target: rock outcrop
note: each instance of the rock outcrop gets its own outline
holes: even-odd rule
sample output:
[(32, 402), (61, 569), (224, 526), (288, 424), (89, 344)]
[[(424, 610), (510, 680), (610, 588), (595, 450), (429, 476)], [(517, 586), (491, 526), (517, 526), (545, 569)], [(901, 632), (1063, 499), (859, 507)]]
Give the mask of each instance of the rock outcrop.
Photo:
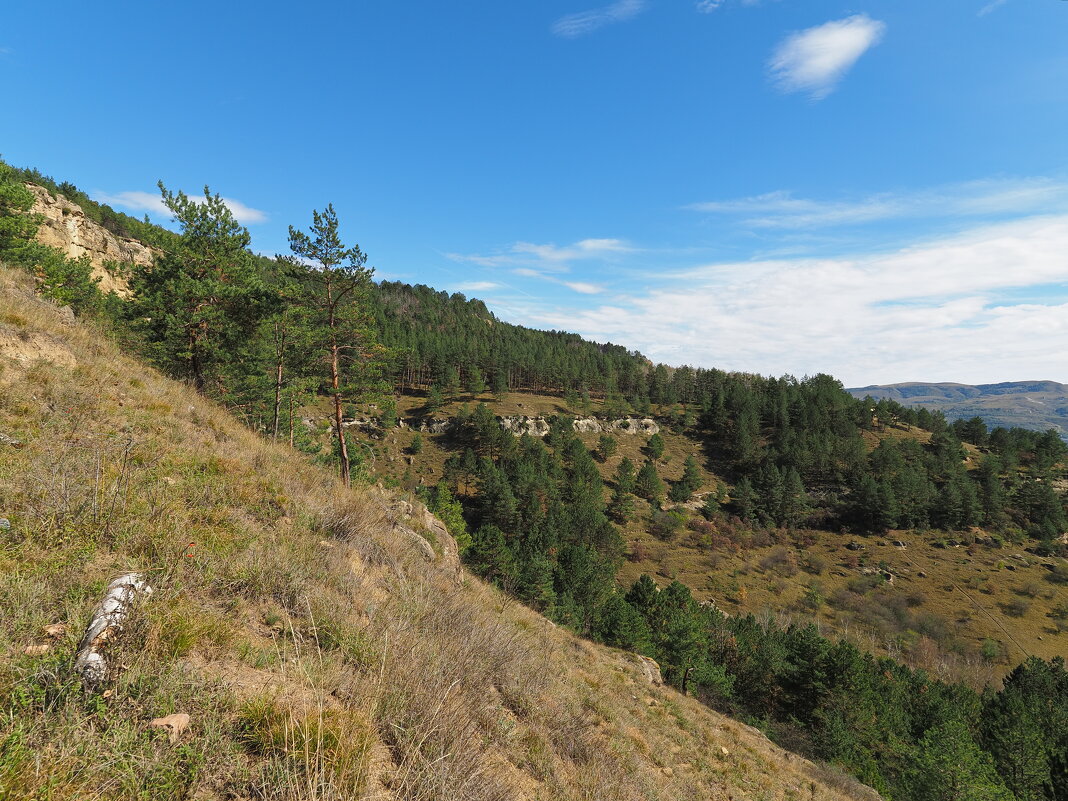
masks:
[[(603, 433), (636, 434), (651, 436), (661, 431), (658, 424), (650, 418), (626, 418), (610, 421), (603, 421), (593, 417), (584, 417), (573, 420), (574, 431), (581, 433)], [(549, 431), (549, 422), (544, 416), (533, 417), (522, 415), (499, 417), (503, 429), (517, 436), (525, 434), (538, 437), (545, 437)]]
[(663, 686), (663, 680), (659, 664), (654, 660), (649, 657), (634, 653), (628, 653), (626, 657), (638, 666), (645, 681), (652, 686)]
[(155, 256), (154, 251), (140, 242), (116, 236), (86, 216), (81, 207), (62, 196), (54, 196), (44, 187), (27, 182), (26, 187), (34, 194), (34, 204), (30, 212), (43, 218), (36, 237), (41, 244), (56, 248), (71, 258), (88, 257), (93, 267), (93, 275), (100, 278), (100, 289), (105, 292), (113, 291), (121, 295), (128, 291), (125, 281), (104, 268), (108, 261), (146, 266), (152, 263)]
[(550, 427), (548, 421), (543, 417), (533, 417), (522, 415), (499, 417), (502, 428), (506, 431), (516, 436), (528, 435), (541, 438), (548, 435)]
[(451, 535), (443, 522), (438, 518), (422, 503), (400, 499), (386, 510), (394, 532), (401, 535), (428, 561), (432, 562), (440, 559), (446, 564), (453, 566), (459, 576), (460, 564), (458, 548), (455, 538)]

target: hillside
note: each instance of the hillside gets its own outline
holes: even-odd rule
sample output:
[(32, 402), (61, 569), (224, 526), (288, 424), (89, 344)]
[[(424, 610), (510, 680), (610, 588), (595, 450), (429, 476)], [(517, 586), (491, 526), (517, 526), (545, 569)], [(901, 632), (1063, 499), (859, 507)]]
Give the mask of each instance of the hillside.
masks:
[[(731, 491), (724, 477), (702, 465), (695, 499), (685, 504), (665, 503), (665, 509), (677, 509), (686, 523), (671, 532), (659, 531), (651, 524), (657, 510), (647, 502), (639, 500), (636, 514), (622, 526), (627, 550), (616, 579), (625, 588), (646, 573), (664, 585), (676, 579), (691, 588), (698, 601), (713, 603), (731, 615), (770, 615), (783, 624), (815, 622), (823, 632), (855, 642), (863, 649), (888, 655), (938, 676), (963, 680), (979, 688), (999, 678), (1032, 653), (1049, 659), (1063, 652), (1062, 629), (1068, 627), (1057, 611), (1068, 602), (1068, 593), (1047, 579), (1058, 558), (1027, 552), (1028, 546), (972, 529), (965, 531), (894, 529), (874, 534), (818, 525), (815, 518), (796, 530), (766, 528), (726, 517), (709, 523), (700, 512), (707, 496)], [(459, 450), (456, 435), (441, 424), (483, 402), (502, 420), (569, 415), (583, 421), (582, 412), (558, 397), (512, 392), (498, 398), (488, 393), (447, 403), (430, 419), (422, 417), (422, 397), (402, 395), (397, 406), (405, 427), (390, 432), (364, 428), (361, 439), (374, 449), (378, 474), (402, 487), (434, 486), (446, 475), (448, 459)], [(671, 419), (660, 416), (656, 429), (666, 445), (657, 468), (666, 482), (680, 480), (687, 456), (704, 462), (705, 444), (698, 432), (671, 426)], [(616, 451), (598, 466), (608, 488), (623, 458), (639, 464), (647, 457), (649, 432), (615, 433)], [(913, 428), (890, 428), (868, 433), (870, 451), (884, 440), (930, 443), (931, 433)], [(590, 451), (597, 452), (600, 434), (583, 432), (578, 435)], [(969, 460), (975, 468), (984, 454), (968, 445)], [(474, 506), (476, 494), (466, 495), (461, 486), (460, 498)], [(422, 444), (417, 454), (410, 447), (417, 436)], [(595, 415), (603, 411), (600, 403), (592, 404)]]
[(888, 385), (874, 385), (846, 390), (858, 398), (869, 396), (876, 400), (889, 399), (908, 407), (923, 407), (933, 411), (940, 411), (950, 420), (963, 420), (980, 416), (989, 426), (1018, 427), (1039, 431), (1054, 429), (1068, 439), (1068, 385), (1050, 381), (1023, 381), (977, 385), (911, 382)]
[[(461, 570), (444, 530), (397, 494), (346, 489), (284, 446), (273, 446), (188, 389), (131, 360), (98, 333), (35, 298), (25, 275), (0, 268), (0, 514), (4, 518), (0, 603), (3, 660), (0, 664), (0, 798), (142, 798), (614, 799), (869, 798), (871, 793), (772, 745), (763, 736), (666, 687), (650, 683), (645, 665), (624, 653), (578, 639)], [(73, 651), (107, 581), (129, 570), (142, 572), (154, 591), (135, 611), (112, 651), (116, 671), (104, 692), (83, 692), (72, 669)], [(189, 714), (188, 729), (168, 735), (148, 722), (169, 714)]]
[[(91, 261), (24, 243), (32, 228), (9, 214), (9, 251), (37, 277), (36, 291), (63, 302), (148, 361), (228, 407), (246, 425), (240, 435), (213, 424), (214, 439), (258, 444), (216, 462), (212, 441), (160, 425), (182, 404), (157, 403), (155, 455), (194, 439), (183, 463), (205, 459), (212, 465), (181, 513), (150, 503), (150, 526), (185, 524), (208, 531), (177, 549), (168, 576), (197, 557), (201, 540), (222, 547), (201, 590), (252, 599), (230, 567), (236, 552), (277, 605), (251, 614), (276, 635), (356, 665), (365, 675), (331, 697), (373, 699), (374, 712), (360, 708), (395, 763), (379, 783), (397, 791), (389, 775), (405, 771), (405, 740), (382, 717), (381, 689), (393, 641), (418, 656), (412, 632), (450, 654), (419, 628), (429, 614), (413, 595), (465, 621), (470, 607), (509, 607), (513, 598), (542, 614), (515, 625), (547, 632), (541, 651), (568, 630), (624, 651), (582, 650), (571, 669), (590, 671), (585, 654), (609, 653), (653, 676), (647, 656), (657, 659), (665, 683), (761, 728), (793, 751), (840, 765), (893, 798), (927, 798), (949, 763), (979, 798), (1035, 793), (1034, 782), (1061, 782), (1068, 727), (1034, 709), (1068, 702), (1063, 661), (1030, 658), (1055, 654), (1068, 620), (1064, 487), (1066, 445), (1057, 435), (945, 422), (942, 416), (883, 399), (874, 411), (826, 375), (795, 379), (650, 364), (636, 354), (560, 332), (539, 332), (497, 321), (479, 301), (404, 284), (373, 284), (356, 249), (345, 273), (252, 256), (247, 237), (217, 194), (195, 200), (163, 192), (185, 229), (151, 265), (132, 265), (126, 298), (103, 297), (88, 279)], [(16, 313), (3, 337), (7, 352), (24, 364), (43, 358), (87, 378), (94, 372), (51, 331), (39, 335)], [(288, 575), (309, 556), (292, 544), (314, 540), (328, 566), (338, 545), (324, 533), (356, 549), (365, 602), (355, 603), (344, 580), (315, 581), (316, 563), (295, 585)], [(350, 491), (321, 498), (323, 475), (311, 463), (415, 496), (402, 502), (376, 491), (360, 491), (355, 539)], [(462, 600), (466, 612), (429, 597), (432, 584), (452, 597), (460, 550), (465, 567), (506, 593)], [(498, 659), (468, 690), (436, 689), (478, 707), (478, 687), (493, 686), (515, 716)], [(219, 510), (209, 488), (228, 487), (239, 463), (251, 460), (264, 482), (227, 493), (241, 502)], [(482, 742), (479, 751), (525, 770), (525, 758), (471, 723), (460, 727)], [(330, 391), (329, 355), (338, 332), (350, 366), (344, 393)], [(118, 510), (98, 497), (107, 471), (100, 456), (80, 483), (98, 488), (78, 513)], [(1028, 756), (1037, 770), (1022, 778), (1013, 765), (1020, 751), (1001, 732), (1051, 744)], [(611, 797), (645, 797), (678, 771), (654, 756), (653, 779)], [(112, 498), (126, 497), (129, 470), (148, 456), (123, 452)], [(247, 708), (238, 707), (238, 736), (246, 756), (272, 757), (261, 738), (249, 754)], [(576, 792), (536, 769), (536, 798)], [(404, 584), (420, 557), (440, 566), (435, 580), (415, 570), (419, 591)], [(266, 448), (284, 461), (272, 469), (260, 437), (289, 442), (298, 451)], [(374, 665), (363, 639), (378, 636), (379, 684), (367, 688)], [(459, 633), (487, 652), (484, 619)], [(317, 241), (329, 241), (336, 216), (315, 214)], [(344, 306), (332, 306), (324, 282), (345, 279)], [(592, 679), (607, 695), (589, 702), (610, 710), (620, 688)], [(37, 457), (46, 466), (61, 438), (48, 431)], [(548, 744), (561, 721), (554, 711), (540, 722)], [(271, 544), (250, 557), (242, 549), (264, 532)], [(176, 649), (203, 660), (198, 634)], [(403, 779), (401, 797), (435, 797)], [(159, 496), (180, 498), (172, 470)], [(18, 420), (3, 444), (28, 442)], [(525, 700), (550, 709), (555, 688)], [(0, 186), (28, 210), (25, 188)], [(47, 641), (27, 646), (26, 657), (48, 654)], [(287, 571), (282, 581), (259, 575), (277, 566)], [(1003, 677), (1003, 689), (979, 695), (986, 684)], [(47, 541), (64, 543), (69, 530), (60, 526)], [(501, 669), (543, 672), (528, 661)], [(296, 255), (316, 252), (308, 238)]]

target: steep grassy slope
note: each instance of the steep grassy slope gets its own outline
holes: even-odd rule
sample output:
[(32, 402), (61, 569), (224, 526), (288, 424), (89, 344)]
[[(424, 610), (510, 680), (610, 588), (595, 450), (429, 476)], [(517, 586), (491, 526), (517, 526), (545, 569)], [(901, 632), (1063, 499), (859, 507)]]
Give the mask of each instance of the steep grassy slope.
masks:
[(877, 400), (887, 398), (908, 407), (925, 407), (933, 411), (942, 411), (949, 420), (966, 419), (977, 416), (983, 418), (991, 428), (998, 426), (1011, 427), (1015, 426), (1042, 431), (1054, 428), (1063, 436), (1068, 437), (1068, 385), (1050, 381), (1023, 381), (981, 385), (969, 385), (950, 383), (925, 383), (915, 382), (887, 385), (875, 385), (847, 390), (857, 398), (869, 396)]
[[(759, 734), (649, 680), (632, 657), (579, 640), (462, 572), (440, 535), (428, 550), (407, 531), (427, 522), (419, 509), (378, 490), (347, 491), (286, 448), (271, 446), (187, 389), (127, 358), (101, 336), (35, 299), (23, 275), (0, 267), (0, 519), (0, 640), (0, 798), (73, 799), (151, 798), (410, 799), (836, 799), (873, 797), (870, 792), (777, 748)], [(128, 569), (146, 572), (154, 593), (136, 611), (111, 656), (119, 669), (102, 693), (84, 693), (70, 665), (77, 640), (107, 581)], [(192, 725), (173, 740), (147, 724), (170, 713), (188, 713)]]

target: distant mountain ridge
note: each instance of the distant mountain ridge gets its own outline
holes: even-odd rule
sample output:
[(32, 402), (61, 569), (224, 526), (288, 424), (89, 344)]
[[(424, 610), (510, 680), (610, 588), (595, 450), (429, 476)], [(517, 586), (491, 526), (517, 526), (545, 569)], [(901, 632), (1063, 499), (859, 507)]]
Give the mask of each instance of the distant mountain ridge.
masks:
[(941, 411), (950, 419), (965, 419), (977, 416), (983, 418), (990, 427), (1003, 426), (1017, 426), (1033, 430), (1055, 429), (1063, 436), (1068, 436), (1068, 385), (1046, 380), (1035, 380), (975, 385), (952, 383), (934, 383), (912, 382), (851, 388), (846, 390), (858, 398), (869, 396), (877, 400), (885, 398), (910, 407), (925, 407), (933, 411)]

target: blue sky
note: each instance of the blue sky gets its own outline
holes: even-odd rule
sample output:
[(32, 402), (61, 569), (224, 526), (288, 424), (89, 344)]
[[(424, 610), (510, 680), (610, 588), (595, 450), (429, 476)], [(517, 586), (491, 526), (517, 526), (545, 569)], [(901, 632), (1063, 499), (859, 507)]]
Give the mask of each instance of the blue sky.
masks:
[(1068, 6), (1064, 0), (510, 0), (282, 3), (270, 2), (101, 4), (9, 1), (0, 28), (0, 153), (11, 163), (35, 167), (133, 214), (157, 213), (156, 180), (194, 193), (206, 183), (231, 200), (263, 253), (285, 251), (287, 225), (307, 226), (312, 209), (335, 203), (347, 237), (367, 251), (379, 275), (481, 297), (505, 320), (572, 331), (637, 348), (656, 360), (775, 374), (830, 372), (849, 385), (916, 380), (976, 382), (1068, 378)]

